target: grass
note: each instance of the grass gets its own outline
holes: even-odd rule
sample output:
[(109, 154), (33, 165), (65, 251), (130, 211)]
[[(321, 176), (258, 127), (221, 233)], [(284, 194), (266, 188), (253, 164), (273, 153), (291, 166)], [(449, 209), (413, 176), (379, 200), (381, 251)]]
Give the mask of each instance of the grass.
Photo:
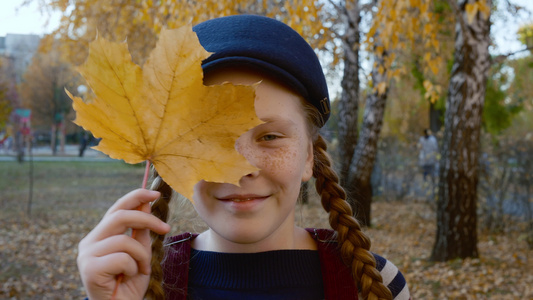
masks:
[[(90, 210), (107, 208), (109, 203), (114, 202), (120, 195), (141, 185), (144, 168), (125, 164), (123, 162), (33, 162), (32, 213), (54, 214), (54, 210), (60, 211), (78, 209)], [(31, 165), (28, 161), (21, 164), (15, 162), (1, 162), (0, 171), (4, 178), (0, 182), (0, 189), (2, 193), (0, 197), (0, 206), (4, 213), (15, 214), (26, 211), (30, 195), (30, 173)]]
[[(132, 166), (117, 162), (34, 162), (33, 193), (31, 215), (27, 215), (30, 163), (0, 162), (0, 253), (0, 299), (82, 299), (85, 295), (76, 267), (77, 244), (98, 222), (108, 208), (122, 195), (140, 186), (144, 170), (143, 166)], [(520, 230), (509, 231), (499, 234), (486, 234), (480, 231), (478, 247), (481, 257), (477, 259), (454, 260), (446, 263), (435, 263), (428, 260), (436, 232), (434, 206), (414, 200), (397, 201), (383, 198), (373, 204), (373, 227), (367, 230), (372, 240), (372, 249), (395, 263), (403, 272), (408, 282), (414, 299), (533, 299), (533, 267), (532, 250), (528, 249), (526, 242), (520, 239)], [(186, 202), (173, 208), (174, 214), (171, 223), (174, 233), (186, 231), (200, 232), (205, 226), (197, 217), (190, 203)], [(320, 206), (315, 194), (309, 204), (298, 208), (296, 217), (299, 225), (306, 227), (328, 227), (327, 215)], [(506, 228), (521, 228), (510, 226)]]
[(80, 239), (94, 227), (111, 204), (124, 194), (140, 186), (145, 168), (112, 161), (110, 162), (33, 162), (33, 181), (31, 215), (27, 214), (30, 194), (30, 171), (32, 166), (28, 161), (21, 164), (14, 162), (0, 162), (1, 181), (0, 179), (0, 299), (63, 299), (65, 294), (77, 298), (83, 298), (84, 293), (78, 278), (75, 261), (77, 250), (76, 246)]

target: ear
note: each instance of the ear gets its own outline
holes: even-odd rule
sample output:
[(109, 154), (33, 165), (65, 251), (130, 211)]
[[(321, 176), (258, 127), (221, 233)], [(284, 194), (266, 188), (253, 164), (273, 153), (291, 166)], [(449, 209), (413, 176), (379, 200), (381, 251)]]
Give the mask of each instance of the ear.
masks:
[(302, 182), (306, 182), (311, 179), (312, 175), (313, 177), (314, 156), (313, 146), (312, 142), (309, 142), (307, 149), (308, 154), (306, 160), (304, 170), (302, 176)]

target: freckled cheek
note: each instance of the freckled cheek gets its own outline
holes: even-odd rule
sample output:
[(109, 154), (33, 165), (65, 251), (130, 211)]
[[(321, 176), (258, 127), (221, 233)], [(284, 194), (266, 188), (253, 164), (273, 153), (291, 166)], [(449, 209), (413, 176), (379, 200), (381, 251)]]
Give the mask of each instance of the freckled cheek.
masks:
[(289, 147), (285, 147), (274, 149), (257, 149), (252, 151), (251, 147), (243, 147), (241, 154), (245, 156), (251, 164), (272, 174), (294, 175), (297, 171), (297, 164), (298, 160), (297, 149)]
[(242, 155), (253, 165), (257, 167), (254, 162), (254, 152), (252, 144), (250, 143), (244, 142), (247, 140), (239, 139), (238, 139), (235, 145), (235, 149)]

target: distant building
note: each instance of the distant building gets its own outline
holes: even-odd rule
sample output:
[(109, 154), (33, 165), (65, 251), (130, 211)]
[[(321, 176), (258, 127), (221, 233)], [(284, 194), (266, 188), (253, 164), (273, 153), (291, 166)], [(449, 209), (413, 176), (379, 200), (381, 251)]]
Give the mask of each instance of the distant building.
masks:
[(40, 38), (38, 35), (16, 34), (8, 34), (4, 37), (0, 37), (0, 55), (10, 60), (16, 77), (16, 83), (18, 84), (22, 81), (22, 77), (38, 48), (40, 42)]
[(0, 37), (0, 56), (3, 56), (5, 52), (5, 37)]

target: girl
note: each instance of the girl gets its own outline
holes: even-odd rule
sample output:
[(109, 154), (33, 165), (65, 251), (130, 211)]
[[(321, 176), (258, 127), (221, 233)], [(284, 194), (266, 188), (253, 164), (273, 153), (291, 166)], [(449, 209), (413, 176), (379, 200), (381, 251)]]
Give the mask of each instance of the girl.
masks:
[[(193, 27), (203, 47), (214, 54), (203, 62), (205, 85), (218, 84), (228, 81), (238, 85), (260, 82), (256, 92), (255, 110), (262, 123), (237, 139), (236, 148), (250, 163), (260, 169), (241, 178), (239, 186), (201, 181), (194, 186), (194, 208), (210, 228), (199, 235), (187, 233), (165, 239), (165, 234), (171, 229), (166, 222), (173, 191), (156, 173), (152, 187), (155, 191), (137, 190), (125, 195), (112, 206), (98, 225), (80, 242), (78, 260), (81, 277), (90, 299), (110, 299), (115, 291), (117, 299), (276, 299), (358, 299), (409, 299), (409, 293), (403, 277), (392, 263), (369, 252), (370, 241), (353, 217), (344, 192), (332, 167), (325, 141), (318, 132), (329, 116), (329, 100), (325, 78), (315, 53), (302, 37), (283, 23), (261, 16), (241, 15), (210, 20)], [(301, 185), (312, 177), (316, 177), (316, 187), (329, 218), (333, 230), (303, 229), (295, 225), (295, 209)], [(138, 230), (134, 238), (123, 234), (129, 227)], [(125, 276), (114, 292), (118, 274)]]

